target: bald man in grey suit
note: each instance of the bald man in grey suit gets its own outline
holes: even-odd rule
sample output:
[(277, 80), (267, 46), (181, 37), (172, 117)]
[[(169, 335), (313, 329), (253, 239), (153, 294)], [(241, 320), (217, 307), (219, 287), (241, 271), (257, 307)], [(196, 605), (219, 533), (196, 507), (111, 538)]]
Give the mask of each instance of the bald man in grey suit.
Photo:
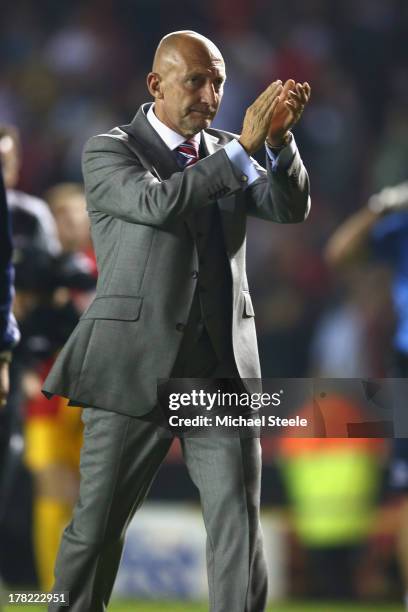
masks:
[[(88, 207), (99, 270), (97, 295), (68, 341), (44, 385), (44, 393), (61, 395), (86, 407), (83, 412), (85, 431), (81, 460), (81, 492), (71, 522), (64, 533), (56, 565), (54, 591), (70, 591), (70, 609), (79, 612), (99, 612), (106, 609), (117, 572), (127, 525), (144, 499), (154, 477), (171, 444), (171, 438), (157, 435), (157, 379), (188, 378), (260, 379), (260, 372), (253, 309), (245, 271), (246, 215), (281, 223), (302, 222), (310, 208), (308, 177), (290, 129), (300, 117), (311, 93), (308, 83), (274, 81), (246, 111), (241, 136), (209, 128), (224, 94), (225, 68), (221, 53), (211, 41), (191, 31), (168, 34), (159, 45), (146, 83), (155, 103), (142, 106), (131, 123), (90, 139), (84, 150), (83, 165)], [(267, 582), (259, 518), (261, 455), (259, 439), (253, 437), (184, 437), (181, 441), (184, 458), (192, 480), (199, 489), (207, 535), (207, 562), (211, 612), (261, 612), (266, 606)], [(262, 146), (266, 146), (266, 169), (262, 168), (250, 155)], [(60, 610), (56, 603), (49, 610)]]

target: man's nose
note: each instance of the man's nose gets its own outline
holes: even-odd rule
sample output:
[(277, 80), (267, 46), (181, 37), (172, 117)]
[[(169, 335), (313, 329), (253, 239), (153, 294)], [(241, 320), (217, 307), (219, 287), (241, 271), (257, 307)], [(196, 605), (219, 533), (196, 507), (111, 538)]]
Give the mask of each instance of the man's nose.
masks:
[(217, 102), (217, 94), (215, 90), (214, 86), (212, 82), (207, 82), (203, 88), (202, 89), (201, 93), (202, 101), (206, 102), (209, 106), (215, 106)]

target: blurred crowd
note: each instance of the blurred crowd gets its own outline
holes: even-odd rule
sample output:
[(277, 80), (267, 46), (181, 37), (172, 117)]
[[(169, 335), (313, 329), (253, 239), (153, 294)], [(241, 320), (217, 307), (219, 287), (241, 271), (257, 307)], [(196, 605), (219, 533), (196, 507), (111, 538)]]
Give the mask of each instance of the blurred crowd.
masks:
[[(62, 525), (75, 499), (77, 459), (66, 452), (58, 470), (51, 459), (63, 454), (62, 443), (45, 458), (29, 451), (55, 436), (55, 432), (35, 429), (35, 415), (57, 414), (61, 407), (46, 402), (39, 393), (42, 378), (94, 294), (96, 271), (82, 189), (81, 150), (88, 137), (130, 121), (141, 103), (149, 100), (144, 80), (160, 37), (172, 30), (194, 29), (214, 40), (224, 55), (228, 75), (223, 103), (213, 126), (239, 133), (245, 109), (271, 80), (292, 78), (312, 84), (312, 100), (294, 134), (311, 179), (312, 212), (306, 224), (283, 227), (250, 220), (248, 228), (248, 273), (256, 308), (263, 377), (371, 377), (387, 375), (394, 318), (389, 292), (390, 274), (386, 268), (364, 257), (351, 268), (333, 272), (322, 257), (329, 236), (344, 219), (364, 204), (372, 192), (408, 178), (408, 5), (402, 0), (224, 0), (166, 2), (162, 0), (41, 0), (3, 0), (0, 27), (0, 125), (0, 129), (1, 152), (14, 233), (16, 277), (15, 313), (23, 336), (13, 359), (13, 383), (8, 412), (0, 417), (4, 438), (15, 431), (14, 449), (20, 449), (19, 435), (25, 430), (26, 458), (33, 475), (34, 525), (39, 556), (54, 554), (41, 545), (43, 524)], [(352, 471), (356, 469), (356, 453), (362, 460), (360, 482), (369, 481), (362, 505), (369, 511), (378, 499), (385, 447), (371, 444), (352, 450)], [(334, 537), (334, 549), (352, 533), (345, 563), (350, 565), (368, 530), (365, 512), (358, 527), (348, 525)], [(286, 460), (283, 477), (295, 500), (304, 501), (292, 469), (300, 452), (287, 447), (280, 450)], [(50, 560), (36, 568), (41, 583), (48, 587)], [(14, 458), (8, 453), (2, 493), (5, 498)], [(64, 424), (78, 440), (80, 425), (74, 421)], [(322, 448), (332, 458), (345, 450)], [(306, 543), (323, 541), (307, 532)], [(0, 551), (0, 565), (5, 569), (5, 553)], [(319, 568), (326, 557), (316, 557)], [(58, 508), (49, 502), (58, 498)]]

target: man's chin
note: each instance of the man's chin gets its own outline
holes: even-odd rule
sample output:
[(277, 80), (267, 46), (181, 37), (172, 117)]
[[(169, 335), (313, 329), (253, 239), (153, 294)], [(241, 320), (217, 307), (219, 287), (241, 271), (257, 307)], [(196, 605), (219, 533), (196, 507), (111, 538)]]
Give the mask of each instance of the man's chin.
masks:
[(213, 118), (207, 117), (200, 117), (202, 118), (196, 120), (192, 122), (190, 122), (189, 128), (195, 132), (193, 133), (197, 133), (199, 132), (203, 129), (207, 128), (211, 125), (212, 119)]

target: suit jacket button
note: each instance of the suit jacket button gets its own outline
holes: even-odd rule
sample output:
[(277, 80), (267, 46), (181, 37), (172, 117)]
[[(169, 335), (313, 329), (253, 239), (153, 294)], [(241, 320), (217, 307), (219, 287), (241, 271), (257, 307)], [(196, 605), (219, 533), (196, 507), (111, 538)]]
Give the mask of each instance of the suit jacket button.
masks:
[(248, 180), (248, 176), (244, 174), (242, 174), (241, 177), (240, 176), (242, 182), (247, 182)]
[(198, 271), (194, 270), (191, 274), (191, 275), (193, 279), (197, 279), (199, 274), (198, 275)]
[(181, 323), (177, 323), (176, 326), (176, 330), (180, 332), (183, 332), (185, 328), (185, 324)]

